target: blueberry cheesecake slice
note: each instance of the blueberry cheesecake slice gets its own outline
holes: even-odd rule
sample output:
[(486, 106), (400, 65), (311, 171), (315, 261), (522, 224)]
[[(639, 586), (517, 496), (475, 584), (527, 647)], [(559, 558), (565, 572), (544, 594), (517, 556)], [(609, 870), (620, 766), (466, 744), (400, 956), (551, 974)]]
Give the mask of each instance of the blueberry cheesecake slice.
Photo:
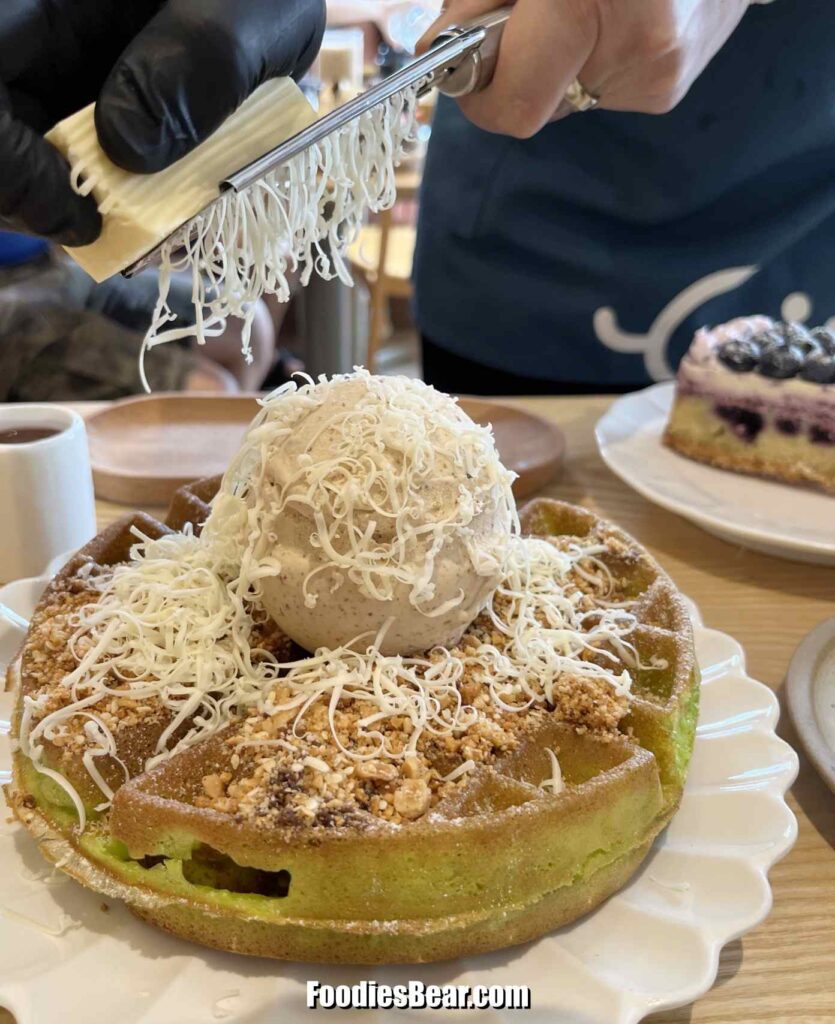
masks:
[(763, 315), (738, 318), (712, 329), (701, 328), (679, 366), (674, 403), (664, 437), (665, 444), (683, 455), (720, 468), (818, 487), (835, 494), (835, 331), (822, 327), (809, 329), (802, 324), (777, 322)]

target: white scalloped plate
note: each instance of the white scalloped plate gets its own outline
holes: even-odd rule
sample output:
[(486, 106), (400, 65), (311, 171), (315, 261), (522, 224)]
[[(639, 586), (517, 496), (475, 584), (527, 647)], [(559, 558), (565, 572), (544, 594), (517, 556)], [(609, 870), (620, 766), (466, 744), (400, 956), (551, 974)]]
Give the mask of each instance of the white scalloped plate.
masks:
[[(762, 921), (772, 906), (767, 870), (792, 847), (797, 824), (783, 797), (798, 771), (794, 751), (774, 734), (779, 706), (771, 690), (746, 675), (743, 651), (729, 636), (702, 627), (696, 607), (692, 606), (698, 657), (703, 675), (702, 706), (694, 756), (682, 807), (633, 881), (591, 915), (532, 944), (465, 961), (400, 968), (333, 967), (254, 960), (202, 949), (140, 923), (119, 903), (104, 904), (101, 898), (47, 868), (23, 828), (3, 822), (0, 828), (0, 1004), (13, 1012), (19, 1024), (51, 1024), (58, 1020), (105, 1024), (205, 1024), (214, 1020), (252, 1024), (295, 1024), (312, 1018), (305, 1005), (305, 981), (350, 985), (367, 978), (394, 985), (416, 977), (429, 984), (528, 984), (532, 991), (532, 1009), (524, 1016), (532, 1024), (632, 1024), (650, 1012), (692, 1002), (713, 986), (721, 947)], [(0, 601), (29, 616), (49, 576), (0, 588)], [(511, 1016), (497, 1011), (455, 1013), (455, 1019), (495, 1023)], [(0, 619), (0, 659), (11, 656), (16, 640)], [(0, 769), (9, 770), (8, 741), (0, 737)], [(6, 694), (2, 717), (8, 719), (9, 699)], [(434, 1012), (423, 1010), (414, 1017), (424, 1020)]]
[(835, 565), (835, 529), (833, 525), (835, 497), (809, 489), (727, 471), (693, 461), (667, 448), (661, 441), (674, 396), (674, 383), (667, 381), (617, 399), (597, 423), (595, 435), (600, 454), (611, 470), (633, 489), (652, 502), (691, 521), (720, 538), (771, 555), (798, 561)]

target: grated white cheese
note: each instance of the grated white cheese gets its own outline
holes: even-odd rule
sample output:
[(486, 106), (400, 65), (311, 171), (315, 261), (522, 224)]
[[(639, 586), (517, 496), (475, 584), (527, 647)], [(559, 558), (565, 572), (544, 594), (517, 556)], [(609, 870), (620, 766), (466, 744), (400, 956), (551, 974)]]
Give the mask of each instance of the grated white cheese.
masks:
[[(99, 757), (115, 758), (117, 746), (104, 709), (112, 697), (128, 697), (163, 710), (170, 718), (146, 769), (211, 736), (247, 710), (295, 713), (288, 739), (262, 742), (288, 747), (303, 733), (305, 715), (316, 702), (326, 704), (333, 737), (343, 753), (357, 762), (381, 757), (400, 761), (414, 754), (421, 736), (459, 735), (477, 722), (478, 711), (463, 702), (459, 687), (466, 671), (482, 677), (496, 706), (513, 713), (554, 704), (554, 688), (561, 679), (593, 678), (610, 685), (616, 694), (629, 696), (631, 675), (582, 658), (589, 651), (612, 647), (627, 664), (641, 666), (628, 637), (636, 621), (631, 612), (609, 601), (614, 586), (596, 545), (578, 540), (562, 550), (546, 540), (509, 535), (500, 548), (473, 551), (473, 558), (500, 559), (501, 581), (486, 609), (495, 630), (508, 639), (501, 649), (490, 642), (452, 652), (442, 647), (420, 658), (384, 654), (379, 650), (387, 627), (292, 663), (280, 664), (272, 654), (251, 646), (261, 580), (281, 569), (272, 556), (265, 482), (271, 451), (291, 434), (298, 417), (317, 404), (331, 382), (285, 387), (267, 397), (220, 489), (200, 538), (190, 530), (152, 540), (139, 534), (127, 562), (87, 581), (98, 591), (96, 600), (77, 611), (70, 647), (78, 665), (61, 682), (57, 692), (25, 697), (20, 731), (21, 747), (36, 767), (70, 794), (83, 830), (86, 819), (82, 800), (67, 779), (43, 763), (44, 742), (66, 734), (70, 719), (84, 716), (84, 766), (104, 798), (96, 809), (107, 809), (113, 793), (95, 765)], [(330, 544), (336, 558), (375, 594), (384, 593), (390, 578), (405, 578), (412, 584), (416, 603), (428, 597), (423, 569), (403, 557), (422, 510), (410, 503), (409, 470), (384, 482), (384, 492), (405, 539), (391, 543), (384, 561), (363, 531), (340, 552), (326, 522), (318, 523), (312, 540)], [(352, 478), (351, 490), (331, 466), (304, 466), (302, 494), (314, 512), (324, 507), (342, 524), (352, 521), (351, 500), (385, 509), (375, 491), (380, 478), (371, 455)], [(448, 452), (468, 465), (476, 482), (502, 481), (501, 473), (475, 442), (479, 429), (461, 423)], [(334, 724), (337, 707), (352, 700), (371, 704), (378, 710), (358, 722), (356, 736), (340, 739)], [(390, 750), (379, 724), (396, 716), (412, 722), (404, 749)], [(583, 594), (566, 584), (576, 572), (594, 589), (596, 607), (583, 611)], [(357, 432), (373, 452), (385, 432), (379, 424)], [(420, 467), (426, 452), (418, 439), (403, 455)], [(424, 529), (428, 536), (451, 529), (454, 518)], [(396, 408), (406, 389), (395, 383), (391, 407)], [(405, 435), (413, 436), (408, 403), (404, 404)], [(371, 752), (360, 754), (353, 748), (359, 739), (370, 744)], [(46, 700), (59, 697), (60, 706), (46, 714)], [(278, 680), (289, 699), (273, 700)], [(451, 773), (454, 778), (466, 771), (466, 762)], [(509, 496), (506, 514), (516, 517)], [(376, 558), (367, 561), (365, 542)]]
[(551, 765), (551, 776), (545, 779), (539, 784), (539, 788), (544, 789), (549, 788), (553, 795), (557, 795), (565, 789), (565, 786), (559, 761), (556, 752), (549, 748), (546, 751), (549, 757)]
[[(205, 591), (181, 584), (192, 581), (195, 537), (176, 535), (136, 545), (132, 562), (117, 568), (118, 585), (106, 584), (100, 601), (81, 615), (78, 637), (108, 636), (109, 653), (100, 657), (70, 684), (79, 699), (33, 725), (29, 716), (20, 731), (24, 748), (39, 769), (72, 792), (72, 787), (62, 776), (41, 764), (40, 736), (52, 737), (74, 714), (94, 715), (90, 706), (114, 693), (153, 695), (162, 705), (180, 711), (177, 718), (190, 726), (177, 744), (167, 745), (164, 736), (146, 768), (213, 734), (249, 706), (268, 714), (294, 711), (292, 736), (304, 734), (304, 717), (316, 701), (327, 702), (329, 722), (337, 745), (351, 760), (402, 759), (412, 756), (423, 733), (441, 736), (464, 732), (478, 720), (478, 713), (461, 699), (459, 685), (466, 669), (483, 671), (495, 703), (511, 713), (547, 704), (561, 673), (593, 676), (608, 683), (618, 693), (629, 694), (629, 672), (614, 674), (602, 666), (578, 659), (593, 643), (620, 642), (626, 660), (640, 664), (626, 637), (635, 624), (633, 616), (622, 609), (604, 607), (594, 612), (578, 612), (576, 598), (564, 595), (567, 575), (587, 554), (581, 545), (566, 553), (545, 541), (518, 538), (514, 546), (515, 568), (496, 594), (511, 599), (510, 614), (490, 610), (494, 626), (512, 639), (509, 655), (487, 642), (466, 655), (439, 650), (435, 659), (380, 655), (377, 636), (363, 650), (361, 640), (337, 649), (324, 649), (301, 661), (280, 665), (267, 654), (263, 662), (254, 665), (246, 639), (253, 626), (231, 583), (201, 565), (207, 584)], [(368, 753), (360, 754), (338, 738), (333, 720), (338, 705), (351, 701), (370, 702), (380, 710), (359, 722), (355, 739), (374, 744)], [(402, 715), (413, 723), (407, 743), (401, 751), (390, 750), (377, 723)], [(182, 559), (161, 558), (154, 545), (182, 545)], [(225, 594), (218, 610), (205, 609), (201, 595), (207, 592)], [(279, 677), (292, 698), (275, 703), (270, 694)], [(252, 745), (292, 747), (288, 740), (252, 741)], [(105, 622), (124, 624), (125, 635), (108, 634)], [(147, 583), (164, 571), (168, 582), (155, 588)], [(452, 699), (453, 714), (440, 711), (443, 697)], [(75, 801), (82, 827), (85, 820), (83, 806), (76, 794)], [(117, 687), (107, 680), (111, 671), (124, 681)], [(584, 632), (587, 617), (597, 618), (590, 632)], [(161, 620), (171, 620), (170, 631), (159, 631)], [(126, 599), (135, 601), (133, 610), (121, 606)], [(142, 677), (132, 678), (142, 663)], [(463, 774), (463, 764), (450, 777)], [(27, 698), (28, 715), (34, 702)], [(182, 603), (191, 596), (195, 605)]]
[[(206, 213), (196, 216), (162, 246), (158, 301), (142, 347), (141, 376), (146, 390), (150, 390), (143, 368), (146, 350), (165, 342), (194, 336), (200, 344), (224, 331), (229, 316), (244, 320), (242, 344), (246, 360), (251, 362), (250, 335), (256, 300), (266, 293), (285, 303), (290, 299), (290, 277), (298, 271), (303, 287), (315, 272), (327, 280), (336, 277), (347, 284), (353, 283), (344, 255), (356, 237), (367, 209), (376, 212), (390, 208), (395, 202), (395, 170), (416, 131), (418, 84), (387, 99), (239, 193), (226, 190)], [(172, 271), (190, 272), (196, 321), (194, 326), (168, 326), (176, 317), (167, 302)]]
[(443, 776), (441, 781), (446, 782), (453, 781), (470, 772), (475, 768), (475, 761), (468, 759), (454, 769), (445, 776)]
[(27, 632), (29, 625), (29, 621), (25, 618), (19, 615), (6, 605), (0, 602), (0, 620), (4, 621), (13, 628), (22, 633)]
[[(163, 242), (160, 249), (159, 297), (141, 352), (140, 375), (148, 390), (143, 361), (148, 348), (167, 341), (195, 337), (200, 344), (223, 332), (228, 317), (243, 319), (242, 348), (247, 359), (251, 359), (249, 339), (256, 300), (267, 293), (287, 302), (293, 274), (305, 285), (314, 273), (352, 283), (344, 254), (358, 232), (365, 212), (387, 209), (395, 202), (395, 169), (416, 132), (418, 83), (396, 94), (296, 156), (243, 191), (218, 191), (218, 182), (311, 124), (316, 116), (296, 85), (287, 78), (264, 82), (205, 142), (173, 165), (152, 175), (129, 173), (111, 163), (97, 142), (93, 103), (60, 122), (46, 136), (69, 160), (71, 185), (78, 193), (94, 195), (104, 219), (102, 234), (93, 244), (67, 251), (100, 282)], [(175, 326), (168, 295), (172, 271), (184, 271), (191, 277), (196, 324)]]
[[(516, 538), (507, 559), (505, 578), (496, 591), (488, 610), (495, 629), (509, 638), (509, 653), (505, 654), (492, 645), (483, 644), (467, 662), (480, 667), (497, 703), (508, 710), (517, 708), (506, 703), (507, 696), (527, 698), (526, 707), (545, 702), (554, 704), (554, 687), (564, 674), (607, 681), (618, 695), (628, 696), (633, 680), (626, 669), (616, 675), (609, 669), (595, 662), (582, 660), (582, 654), (592, 651), (613, 663), (617, 658), (605, 650), (605, 645), (611, 644), (626, 663), (643, 668), (634, 646), (624, 639), (637, 623), (632, 613), (605, 600), (612, 588), (611, 577), (605, 578), (597, 608), (581, 611), (582, 594), (576, 590), (571, 594), (566, 591), (568, 576), (589, 561), (594, 562), (603, 549), (597, 546), (574, 543), (565, 552), (543, 538)], [(509, 602), (511, 611), (499, 615), (496, 611), (497, 598)]]

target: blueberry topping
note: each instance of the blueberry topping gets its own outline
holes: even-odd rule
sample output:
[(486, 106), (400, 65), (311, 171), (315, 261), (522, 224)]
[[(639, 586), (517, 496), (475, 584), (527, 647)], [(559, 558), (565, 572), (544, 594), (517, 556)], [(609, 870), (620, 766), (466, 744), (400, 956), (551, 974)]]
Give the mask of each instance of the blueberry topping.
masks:
[(774, 348), (785, 348), (787, 343), (781, 332), (775, 328), (769, 328), (757, 335), (752, 339), (754, 344), (762, 351)]
[(788, 436), (793, 436), (799, 433), (800, 427), (799, 423), (797, 420), (786, 418), (778, 418), (776, 421), (776, 427), (779, 432)]
[(819, 426), (812, 426), (809, 434), (811, 443), (826, 444), (830, 444), (835, 443), (835, 433)]
[(781, 325), (781, 332), (783, 337), (788, 344), (796, 347), (806, 354), (814, 350), (820, 350), (820, 345), (805, 326), (796, 322), (789, 322)]
[(835, 383), (835, 356), (821, 351), (807, 356), (799, 372), (800, 377), (808, 381), (821, 384), (830, 384)]
[(761, 375), (775, 379), (787, 379), (795, 376), (801, 368), (804, 358), (803, 352), (795, 347), (784, 344), (780, 347), (774, 346), (766, 348), (762, 353), (759, 360), (758, 370)]
[(730, 405), (717, 405), (715, 409), (717, 415), (728, 423), (732, 432), (741, 440), (752, 443), (763, 428), (763, 418), (761, 414), (738, 406)]
[(835, 331), (829, 328), (823, 326), (815, 328), (810, 335), (816, 340), (824, 351), (830, 354), (835, 354)]
[(756, 367), (760, 352), (759, 347), (750, 340), (736, 339), (731, 339), (720, 346), (717, 352), (718, 359), (727, 367), (735, 372), (747, 372), (752, 370)]

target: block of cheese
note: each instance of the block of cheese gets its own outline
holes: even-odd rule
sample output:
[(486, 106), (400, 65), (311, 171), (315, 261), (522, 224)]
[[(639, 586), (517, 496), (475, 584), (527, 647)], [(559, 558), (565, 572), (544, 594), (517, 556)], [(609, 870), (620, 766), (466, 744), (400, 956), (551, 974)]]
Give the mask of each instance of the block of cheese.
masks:
[(98, 282), (128, 267), (201, 210), (219, 194), (218, 182), (311, 124), (317, 116), (297, 85), (289, 78), (271, 80), (261, 85), (212, 135), (189, 154), (162, 171), (146, 175), (130, 173), (112, 163), (99, 145), (94, 124), (93, 103), (55, 125), (45, 137), (67, 157), (78, 191), (93, 193), (103, 217), (103, 232), (93, 244), (65, 250)]

